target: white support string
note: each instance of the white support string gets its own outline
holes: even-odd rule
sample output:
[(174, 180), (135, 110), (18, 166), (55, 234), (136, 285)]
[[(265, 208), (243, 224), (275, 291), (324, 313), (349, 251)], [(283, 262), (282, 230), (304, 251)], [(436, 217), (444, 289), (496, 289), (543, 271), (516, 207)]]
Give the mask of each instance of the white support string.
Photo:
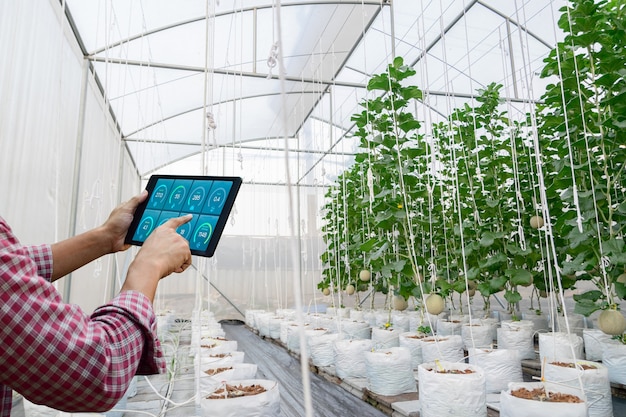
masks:
[[(600, 262), (599, 263), (605, 292), (609, 306), (614, 303), (613, 295), (610, 286), (606, 271), (607, 265), (603, 262), (604, 256), (602, 237), (600, 227), (599, 210), (597, 204), (596, 191), (596, 187), (593, 180), (589, 181), (592, 194), (594, 196), (593, 201)], [(583, 100), (583, 93), (580, 86), (582, 82), (580, 78), (578, 63), (578, 59), (573, 59), (578, 91), (578, 95), (581, 114), (581, 119), (583, 130), (583, 134), (587, 158), (586, 162), (589, 172), (590, 180), (593, 176), (590, 156), (593, 152), (590, 148), (588, 139), (593, 133), (588, 130)], [(572, 27), (570, 8), (566, 6), (566, 11), (569, 27)], [(598, 123), (600, 133), (600, 137), (604, 138), (604, 128), (602, 123)], [(604, 176), (609, 184), (611, 175), (605, 167)], [(602, 113), (596, 99), (596, 113), (599, 117)], [(594, 65), (592, 64), (590, 68), (591, 72), (591, 77), (595, 80)], [(579, 214), (580, 210), (578, 204), (577, 195), (574, 195), (575, 203)], [(588, 50), (589, 60), (593, 62), (592, 50)], [(594, 84), (594, 92), (597, 97), (601, 95)], [(578, 220), (579, 230), (582, 232), (581, 216)], [(566, 123), (567, 123), (567, 113), (564, 111)], [(572, 50), (575, 51), (574, 45), (572, 39)], [(568, 140), (568, 146), (572, 146)], [(611, 204), (609, 195), (609, 206)], [(567, 131), (569, 136), (569, 128)], [(572, 162), (572, 170), (574, 169)]]
[[(285, 79), (286, 73), (284, 58), (285, 51), (279, 46), (283, 44), (283, 40), (281, 16), (281, 0), (276, 0), (276, 11), (277, 35), (279, 47), (278, 64), (281, 89), (281, 98), (283, 121), (283, 126), (286, 180), (288, 190), (289, 210), (289, 225), (292, 238), (297, 237), (296, 227), (294, 223), (296, 218), (295, 214), (293, 186), (291, 181), (289, 165), (289, 150), (288, 131), (289, 121), (287, 115), (287, 103)], [(296, 245), (292, 245), (291, 250), (291, 257), (295, 270), (293, 274), (294, 294), (296, 313), (296, 318), (299, 325), (299, 335), (301, 354), (300, 358), (303, 388), (305, 413), (306, 417), (313, 417), (313, 413), (310, 382), (309, 371), (309, 362), (308, 351), (304, 331), (301, 293), (301, 259), (298, 253), (296, 253)]]

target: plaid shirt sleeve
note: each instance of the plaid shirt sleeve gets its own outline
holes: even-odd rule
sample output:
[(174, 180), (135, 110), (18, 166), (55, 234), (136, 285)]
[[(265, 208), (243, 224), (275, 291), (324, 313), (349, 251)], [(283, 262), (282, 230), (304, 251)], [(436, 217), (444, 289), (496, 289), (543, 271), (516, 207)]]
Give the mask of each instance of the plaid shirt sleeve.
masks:
[(63, 302), (60, 295), (48, 281), (52, 271), (52, 256), (50, 247), (46, 245), (26, 248), (20, 245), (5, 222), (0, 217), (0, 343), (1, 349), (0, 370), (0, 417), (10, 416), (11, 389), (19, 392), (31, 401), (65, 411), (104, 411), (112, 408), (123, 395), (134, 374), (150, 374), (164, 371), (164, 362), (156, 334), (156, 319), (150, 302), (142, 293), (129, 291), (121, 294), (89, 316), (77, 306)]

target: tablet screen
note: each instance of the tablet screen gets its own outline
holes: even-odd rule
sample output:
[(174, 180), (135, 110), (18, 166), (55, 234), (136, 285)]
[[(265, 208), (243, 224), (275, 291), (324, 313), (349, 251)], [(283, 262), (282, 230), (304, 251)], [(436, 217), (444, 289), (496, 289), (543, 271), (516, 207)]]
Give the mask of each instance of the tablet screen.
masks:
[(126, 243), (140, 245), (145, 241), (154, 229), (169, 219), (191, 213), (194, 217), (187, 223), (178, 228), (177, 232), (188, 240), (192, 254), (208, 257), (213, 255), (242, 182), (241, 178), (235, 177), (156, 175), (152, 175), (146, 187), (149, 194), (146, 200), (138, 208), (126, 237)]

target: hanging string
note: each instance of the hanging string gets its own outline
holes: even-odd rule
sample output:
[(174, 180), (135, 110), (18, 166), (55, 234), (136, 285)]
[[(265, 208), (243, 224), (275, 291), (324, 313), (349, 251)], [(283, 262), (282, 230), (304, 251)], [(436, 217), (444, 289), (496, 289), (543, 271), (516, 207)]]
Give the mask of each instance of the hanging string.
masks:
[[(535, 100), (533, 96), (533, 74), (530, 70), (530, 63), (532, 62), (530, 58), (529, 37), (527, 30), (518, 30), (519, 38), (519, 42), (522, 47), (522, 69), (524, 73), (522, 88), (526, 91), (527, 97), (521, 97), (524, 99), (523, 106), (525, 110), (522, 114), (535, 114), (536, 108), (533, 104)], [(540, 154), (535, 154), (534, 149), (528, 153), (530, 163), (529, 167), (530, 172), (526, 174), (532, 186), (532, 206), (536, 215), (544, 215), (538, 202), (541, 198), (536, 194), (539, 187), (537, 183), (538, 173), (536, 169), (537, 164), (541, 163), (540, 158)], [(543, 272), (544, 285), (547, 291), (552, 287), (552, 281), (551, 273), (546, 266), (551, 264), (549, 253), (546, 253), (545, 237), (541, 238), (543, 231), (539, 230), (540, 239), (538, 239), (539, 251), (541, 254), (541, 263), (537, 272)], [(524, 19), (520, 19), (519, 14), (519, 9), (516, 3), (516, 20), (519, 22), (527, 22), (524, 9)], [(549, 305), (549, 310), (553, 318), (556, 312), (550, 298)], [(520, 224), (520, 239), (524, 234), (522, 224)], [(508, 90), (508, 84), (504, 86)], [(550, 283), (548, 283), (548, 277), (550, 277)], [(510, 100), (507, 105), (511, 106)], [(531, 306), (532, 304), (532, 294), (531, 296)], [(538, 299), (539, 307), (540, 309), (540, 302)], [(503, 64), (504, 69), (507, 66)], [(527, 45), (526, 49), (523, 45)], [(526, 24), (522, 26), (525, 28)]]
[[(295, 245), (292, 245), (291, 252), (291, 258), (296, 271), (293, 275), (295, 304), (296, 308), (296, 317), (299, 324), (299, 335), (301, 354), (301, 365), (305, 412), (306, 417), (313, 417), (309, 372), (309, 361), (304, 331), (304, 327), (301, 294), (301, 267), (300, 256), (295, 251)], [(287, 115), (287, 104), (285, 78), (286, 72), (284, 61), (284, 50), (279, 47), (278, 64), (281, 89), (281, 99), (283, 120), (286, 181), (288, 191), (289, 211), (289, 223), (292, 239), (297, 236), (294, 223), (295, 217), (294, 196), (289, 167), (289, 144), (287, 130), (289, 123)], [(281, 0), (276, 0), (276, 19), (278, 46), (283, 45), (282, 25), (281, 20)]]
[[(599, 252), (599, 263), (606, 296), (609, 306), (614, 303), (613, 295), (610, 286), (606, 271), (608, 265), (608, 261), (604, 255), (602, 237), (600, 227), (599, 210), (597, 205), (596, 192), (596, 187), (593, 180), (593, 173), (591, 163), (591, 156), (592, 152), (589, 145), (588, 137), (594, 134), (589, 131), (586, 121), (583, 99), (583, 93), (580, 87), (582, 83), (579, 72), (578, 64), (578, 60), (574, 59), (574, 65), (579, 102), (581, 114), (581, 120), (583, 128), (583, 135), (587, 158), (587, 165), (589, 172), (590, 186), (593, 197), (594, 211)], [(595, 79), (592, 51), (588, 49), (589, 59), (592, 63), (590, 68), (591, 72), (591, 77)], [(570, 8), (566, 6), (566, 11), (570, 32), (572, 27)], [(582, 227), (580, 213), (578, 206), (577, 196), (574, 196), (579, 215), (578, 220), (579, 229), (582, 233)], [(598, 123), (599, 133), (600, 137), (604, 138), (604, 127), (602, 123)], [(599, 116), (602, 112), (596, 99), (596, 114)], [(610, 174), (605, 168), (605, 174), (607, 182), (610, 182)], [(602, 94), (597, 91), (597, 86), (594, 92), (597, 96)], [(576, 50), (572, 39), (572, 51)], [(567, 120), (567, 113), (565, 112), (565, 119)], [(569, 141), (567, 146), (571, 146)], [(572, 162), (572, 170), (574, 169)]]

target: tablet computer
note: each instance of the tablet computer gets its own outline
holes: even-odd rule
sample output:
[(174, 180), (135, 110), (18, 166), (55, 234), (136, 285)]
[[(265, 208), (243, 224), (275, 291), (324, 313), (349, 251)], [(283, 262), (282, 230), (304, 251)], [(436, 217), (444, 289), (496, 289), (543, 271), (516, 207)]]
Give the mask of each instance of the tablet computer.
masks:
[(188, 240), (192, 254), (208, 257), (213, 256), (216, 248), (242, 182), (241, 177), (197, 176), (165, 175), (152, 175), (149, 180), (146, 189), (149, 194), (146, 199), (137, 209), (125, 239), (126, 243), (134, 245), (142, 245), (154, 229), (169, 219), (192, 213), (193, 218), (187, 223), (178, 228), (177, 232)]

